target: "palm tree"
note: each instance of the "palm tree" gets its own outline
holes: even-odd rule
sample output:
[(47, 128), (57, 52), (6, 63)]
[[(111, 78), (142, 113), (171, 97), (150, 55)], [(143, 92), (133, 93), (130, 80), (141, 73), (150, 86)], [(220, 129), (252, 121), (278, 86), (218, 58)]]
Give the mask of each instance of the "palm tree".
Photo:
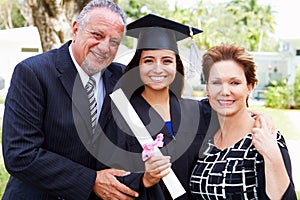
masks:
[(259, 5), (257, 0), (246, 0), (242, 1), (238, 0), (234, 0), (228, 3), (228, 11), (235, 15), (236, 19), (235, 23), (244, 25), (247, 31), (247, 37), (250, 42), (250, 51), (261, 51), (264, 35), (269, 31), (274, 34), (274, 27), (275, 21), (272, 9), (270, 5)]

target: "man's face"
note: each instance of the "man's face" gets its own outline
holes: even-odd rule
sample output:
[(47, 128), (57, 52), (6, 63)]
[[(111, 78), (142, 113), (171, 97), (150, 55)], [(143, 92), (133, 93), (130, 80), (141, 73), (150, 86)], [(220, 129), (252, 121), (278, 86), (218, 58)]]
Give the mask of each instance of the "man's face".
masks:
[(92, 75), (109, 66), (114, 59), (116, 55), (118, 48), (123, 36), (124, 30), (124, 24), (120, 15), (106, 8), (95, 8), (87, 13), (84, 20), (83, 26), (79, 26), (78, 22), (73, 22), (73, 32), (72, 51), (77, 62), (83, 69), (87, 74)]

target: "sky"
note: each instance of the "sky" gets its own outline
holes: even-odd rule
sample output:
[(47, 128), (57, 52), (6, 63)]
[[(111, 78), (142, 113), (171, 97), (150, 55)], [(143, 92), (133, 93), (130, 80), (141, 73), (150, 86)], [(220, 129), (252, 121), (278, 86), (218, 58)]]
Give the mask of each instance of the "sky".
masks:
[(277, 24), (276, 31), (276, 35), (280, 38), (286, 38), (290, 39), (299, 38), (300, 40), (300, 29), (299, 18), (300, 14), (299, 5), (298, 6), (299, 2), (298, 0), (272, 0), (275, 2), (274, 5), (274, 10), (277, 10), (278, 12), (275, 17)]
[[(275, 12), (274, 14), (277, 25), (275, 27), (276, 32), (276, 36), (280, 39), (292, 39), (299, 38), (300, 40), (300, 23), (296, 21), (300, 18), (300, 10), (298, 4), (299, 0), (258, 0), (259, 3), (270, 4)], [(176, 0), (179, 4), (180, 6), (185, 7), (191, 7), (192, 5), (201, 0)], [(169, 0), (170, 5), (171, 4), (175, 2), (175, 0)], [(213, 1), (229, 1), (227, 0), (210, 0)]]

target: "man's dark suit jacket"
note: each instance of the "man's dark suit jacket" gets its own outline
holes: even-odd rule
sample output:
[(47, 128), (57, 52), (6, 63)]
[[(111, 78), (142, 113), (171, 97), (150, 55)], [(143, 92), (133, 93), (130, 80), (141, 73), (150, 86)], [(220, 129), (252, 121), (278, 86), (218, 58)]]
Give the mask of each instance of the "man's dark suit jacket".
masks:
[[(10, 86), (6, 99), (3, 123), (3, 153), (6, 167), (11, 176), (7, 185), (3, 199), (15, 200), (22, 199), (30, 200), (53, 199), (78, 199), (82, 200), (95, 198), (92, 190), (96, 175), (95, 169), (100, 167), (95, 158), (88, 151), (80, 139), (88, 139), (91, 131), (88, 119), (88, 100), (80, 79), (75, 79), (78, 74), (74, 64), (71, 59), (68, 49), (70, 42), (59, 48), (24, 60), (15, 67)], [(104, 72), (103, 77), (107, 95), (112, 91), (114, 86), (123, 73), (123, 68), (122, 64), (112, 63)], [(106, 98), (101, 112), (100, 119), (101, 124), (105, 126), (107, 118), (105, 117), (110, 105), (109, 98)], [(83, 131), (79, 138), (78, 131)]]

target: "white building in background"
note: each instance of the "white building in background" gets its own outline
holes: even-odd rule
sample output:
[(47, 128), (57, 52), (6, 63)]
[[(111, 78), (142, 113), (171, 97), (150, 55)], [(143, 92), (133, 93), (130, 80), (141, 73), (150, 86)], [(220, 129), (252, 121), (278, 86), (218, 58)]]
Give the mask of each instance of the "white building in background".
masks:
[(279, 52), (252, 52), (255, 60), (257, 64), (257, 70), (258, 84), (254, 90), (253, 96), (258, 99), (264, 98), (263, 96), (263, 92), (268, 84), (270, 80), (274, 80), (278, 81), (284, 78), (288, 78), (288, 84), (291, 85), (294, 83), (297, 67), (300, 67), (300, 34), (299, 38), (291, 39), (280, 39), (280, 47)]
[(6, 95), (10, 82), (13, 71), (16, 64), (28, 57), (41, 53), (42, 49), (39, 35), (38, 31), (36, 27), (22, 27), (24, 28), (19, 28), (3, 30), (0, 30), (0, 61), (1, 59), (0, 68), (0, 77), (4, 78), (4, 88), (0, 90), (0, 95)]

